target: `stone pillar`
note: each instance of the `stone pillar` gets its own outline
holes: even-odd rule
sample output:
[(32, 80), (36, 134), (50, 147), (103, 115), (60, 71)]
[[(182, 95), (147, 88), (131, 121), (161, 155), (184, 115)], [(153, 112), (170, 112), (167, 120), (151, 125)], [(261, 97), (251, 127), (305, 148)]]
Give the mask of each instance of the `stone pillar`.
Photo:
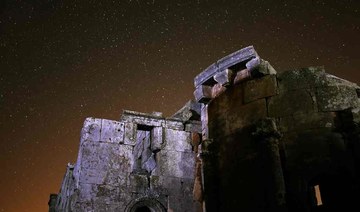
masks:
[(286, 207), (285, 192), (286, 190), (284, 177), (282, 167), (279, 149), (279, 142), (280, 134), (277, 129), (274, 119), (267, 118), (267, 119), (260, 120), (256, 126), (256, 130), (254, 134), (259, 143), (260, 152), (264, 161), (264, 167), (265, 171), (264, 176), (267, 183), (267, 195), (269, 211), (276, 211), (281, 212), (286, 211)]
[(211, 212), (220, 211), (218, 200), (219, 192), (219, 186), (220, 178), (219, 180), (218, 161), (219, 163), (218, 154), (218, 147), (216, 143), (211, 139), (207, 139), (202, 142), (201, 151), (202, 170), (203, 180), (204, 202), (205, 205), (203, 209), (204, 212)]

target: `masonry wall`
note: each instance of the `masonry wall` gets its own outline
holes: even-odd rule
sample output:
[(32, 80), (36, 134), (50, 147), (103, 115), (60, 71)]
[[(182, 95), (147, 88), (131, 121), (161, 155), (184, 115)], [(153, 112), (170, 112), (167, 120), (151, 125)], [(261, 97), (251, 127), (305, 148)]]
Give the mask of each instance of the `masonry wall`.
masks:
[[(359, 210), (359, 206), (356, 200), (360, 198), (359, 179), (359, 116), (360, 106), (358, 96), (359, 87), (355, 84), (325, 73), (322, 67), (312, 67), (303, 69), (289, 71), (278, 74), (268, 74), (228, 86), (218, 95), (203, 106), (208, 116), (208, 139), (203, 146), (206, 153), (203, 159), (204, 163), (205, 199), (207, 211), (343, 211), (353, 207)], [(320, 187), (321, 201), (320, 205), (315, 188), (316, 184)]]
[(80, 147), (77, 161), (70, 173), (68, 168), (62, 187), (57, 199), (56, 211), (134, 211), (145, 208), (156, 211), (195, 211), (197, 206), (192, 197), (194, 180), (195, 158), (191, 140), (191, 133), (199, 131), (198, 122), (191, 120), (185, 122), (175, 118), (171, 119), (162, 117), (160, 113), (146, 114), (129, 111), (124, 111), (120, 121), (92, 118), (87, 118), (82, 129)]

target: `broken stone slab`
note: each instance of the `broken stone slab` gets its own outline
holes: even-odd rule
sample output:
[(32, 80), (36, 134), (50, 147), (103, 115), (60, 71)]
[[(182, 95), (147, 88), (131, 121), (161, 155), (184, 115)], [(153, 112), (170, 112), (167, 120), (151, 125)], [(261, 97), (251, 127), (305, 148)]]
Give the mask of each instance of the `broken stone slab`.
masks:
[(152, 153), (150, 157), (142, 164), (142, 169), (146, 170), (149, 174), (150, 173), (155, 169), (157, 164), (154, 158), (154, 153)]
[(205, 85), (201, 85), (197, 87), (194, 92), (195, 100), (200, 103), (207, 103), (211, 100), (212, 96), (212, 87), (210, 86)]
[(253, 46), (249, 46), (249, 47), (244, 48), (226, 56), (210, 66), (198, 75), (196, 76), (194, 80), (194, 84), (196, 88), (200, 86), (201, 85), (210, 85), (214, 84), (214, 80), (213, 78), (215, 74), (229, 68), (237, 64), (246, 62), (247, 61), (258, 56)]
[(192, 100), (190, 100), (179, 110), (173, 115), (172, 114), (171, 118), (179, 119), (184, 122), (188, 121), (189, 120), (198, 120), (200, 119), (201, 109), (201, 104), (196, 102)]

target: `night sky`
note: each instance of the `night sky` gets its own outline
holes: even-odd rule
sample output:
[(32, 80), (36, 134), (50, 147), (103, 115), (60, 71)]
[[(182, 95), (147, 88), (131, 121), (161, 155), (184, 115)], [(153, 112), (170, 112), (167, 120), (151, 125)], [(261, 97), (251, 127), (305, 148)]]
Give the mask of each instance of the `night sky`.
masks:
[(325, 65), (327, 72), (360, 84), (360, 0), (305, 0), (301, 1), (259, 0), (246, 1), (236, 0), (213, 1), (209, 0), (186, 1), (182, 0), (161, 1), (157, 0), (78, 1), (72, 0), (27, 0), (0, 0), (0, 7), (0, 175), (0, 211), (47, 211), (49, 193), (58, 193), (67, 162), (75, 162), (78, 150), (80, 130), (85, 117), (96, 117), (118, 120), (124, 108), (144, 112), (160, 111), (169, 116), (178, 110), (187, 100), (192, 98), (194, 77), (209, 65), (224, 56), (246, 46), (253, 45), (261, 57), (269, 61), (278, 72), (296, 67), (304, 67), (314, 65)]

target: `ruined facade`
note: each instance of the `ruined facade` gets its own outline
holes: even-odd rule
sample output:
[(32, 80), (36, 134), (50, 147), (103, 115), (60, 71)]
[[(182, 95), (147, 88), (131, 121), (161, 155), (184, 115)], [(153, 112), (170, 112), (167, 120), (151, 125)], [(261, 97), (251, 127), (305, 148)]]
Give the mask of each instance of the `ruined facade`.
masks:
[(51, 211), (165, 211), (169, 210), (194, 211), (196, 207), (192, 197), (192, 193), (194, 178), (194, 170), (196, 153), (191, 142), (191, 132), (197, 133), (201, 130), (199, 122), (199, 108), (195, 103), (189, 102), (186, 106), (171, 118), (165, 118), (159, 113), (146, 114), (129, 111), (123, 111), (120, 121), (92, 118), (87, 118), (82, 129), (80, 145), (77, 162), (73, 165), (68, 165), (59, 195), (54, 206), (54, 200)]
[(78, 159), (74, 166), (68, 165), (62, 186), (58, 195), (51, 195), (49, 202), (50, 211), (262, 211), (312, 212), (317, 211), (360, 211), (356, 200), (360, 199), (360, 147), (359, 130), (360, 116), (359, 87), (355, 84), (326, 73), (323, 67), (313, 67), (277, 73), (268, 62), (260, 58), (254, 48), (250, 46), (227, 56), (212, 64), (195, 78), (195, 102), (190, 101), (172, 117), (164, 118), (159, 113), (147, 114), (124, 111), (120, 121), (114, 121), (90, 118), (86, 119), (83, 127)]

